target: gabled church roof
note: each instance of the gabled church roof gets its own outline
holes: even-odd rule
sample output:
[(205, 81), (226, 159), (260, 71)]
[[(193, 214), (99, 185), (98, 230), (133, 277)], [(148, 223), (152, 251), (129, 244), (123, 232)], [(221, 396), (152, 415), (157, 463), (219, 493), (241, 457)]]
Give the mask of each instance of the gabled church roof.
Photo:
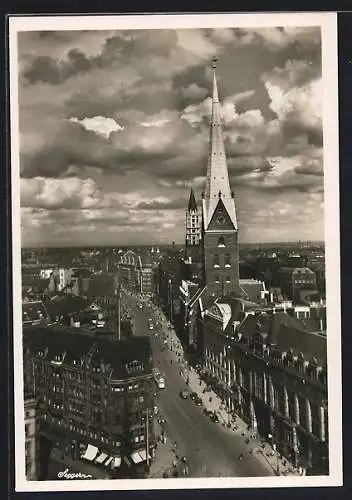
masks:
[(191, 189), (188, 206), (188, 210), (189, 212), (193, 211), (197, 211), (198, 210), (193, 189), (191, 187)]
[(237, 223), (235, 203), (230, 186), (228, 172), (222, 129), (221, 117), (216, 76), (216, 61), (214, 58), (213, 65), (213, 85), (212, 110), (210, 128), (210, 135), (209, 154), (207, 172), (206, 188), (203, 203), (203, 216), (205, 229), (207, 229), (218, 204), (220, 197), (229, 215), (234, 226), (237, 230)]

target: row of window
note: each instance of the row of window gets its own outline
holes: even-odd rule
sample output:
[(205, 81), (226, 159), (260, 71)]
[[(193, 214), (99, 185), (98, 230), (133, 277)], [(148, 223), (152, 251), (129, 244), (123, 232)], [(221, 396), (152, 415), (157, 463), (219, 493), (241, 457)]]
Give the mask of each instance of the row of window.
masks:
[[(225, 280), (222, 281), (226, 283), (231, 283), (231, 276), (227, 276), (226, 275)], [(216, 275), (215, 278), (215, 283), (220, 283), (221, 280), (222, 282), (220, 275)]]
[[(225, 267), (227, 266), (231, 266), (231, 254), (227, 253), (225, 254), (224, 255), (224, 261)], [(216, 266), (220, 266), (220, 258), (219, 254), (214, 254), (213, 261), (213, 265)]]
[[(276, 385), (269, 387), (269, 381), (255, 374), (252, 387), (254, 396), (262, 401), (267, 402), (274, 410), (298, 424), (307, 431), (319, 438), (326, 435), (328, 431), (328, 418), (326, 408), (322, 410), (320, 406), (304, 397), (297, 395), (291, 391), (286, 391), (284, 387)], [(249, 373), (240, 371), (238, 379), (239, 386), (248, 391), (250, 387), (250, 380)], [(227, 378), (226, 372), (220, 368), (216, 367), (209, 363), (208, 365), (211, 371), (218, 377), (225, 382)]]
[(43, 415), (44, 421), (50, 421), (53, 425), (57, 425), (61, 427), (66, 428), (72, 432), (76, 432), (84, 436), (90, 437), (90, 438), (99, 440), (103, 443), (118, 447), (121, 446), (121, 441), (111, 440), (107, 437), (102, 435), (95, 431), (89, 431), (83, 427), (71, 422), (68, 424), (65, 420), (55, 417), (51, 417), (46, 414)]

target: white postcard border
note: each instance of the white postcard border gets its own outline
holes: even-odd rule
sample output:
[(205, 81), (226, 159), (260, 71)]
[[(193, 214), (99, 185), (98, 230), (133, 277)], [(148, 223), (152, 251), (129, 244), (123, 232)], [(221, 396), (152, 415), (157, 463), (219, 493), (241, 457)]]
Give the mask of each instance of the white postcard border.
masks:
[[(343, 485), (342, 470), (342, 413), (340, 296), (339, 171), (338, 138), (337, 17), (336, 13), (302, 13), (268, 14), (245, 14), (148, 15), (126, 16), (9, 16), (11, 149), (13, 272), (13, 293), (15, 421), (15, 489), (20, 492), (61, 491), (81, 491), (175, 489), (244, 488), (338, 486)], [(237, 27), (261, 28), (274, 26), (320, 26), (322, 31), (322, 47), (324, 159), (325, 229), (327, 291), (328, 369), (329, 413), (329, 456), (330, 472), (329, 476), (230, 478), (211, 478), (115, 480), (72, 481), (25, 481), (25, 452), (22, 342), (21, 265), (21, 226), (19, 162), (19, 127), (17, 33), (21, 31), (67, 30), (152, 29), (171, 29)]]

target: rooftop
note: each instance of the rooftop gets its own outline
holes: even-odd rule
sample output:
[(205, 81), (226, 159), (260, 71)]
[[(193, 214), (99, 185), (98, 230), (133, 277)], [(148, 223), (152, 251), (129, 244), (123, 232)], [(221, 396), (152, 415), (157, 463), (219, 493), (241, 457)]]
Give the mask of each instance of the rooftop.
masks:
[(98, 367), (102, 364), (110, 366), (111, 371), (111, 377), (119, 379), (131, 375), (127, 365), (135, 361), (143, 363), (143, 373), (150, 373), (152, 369), (152, 353), (149, 337), (133, 337), (119, 341), (103, 338), (97, 338), (86, 335), (82, 332), (62, 328), (39, 326), (35, 327), (31, 326), (24, 329), (23, 336), (23, 345), (24, 349), (28, 348), (35, 352), (43, 351), (47, 360), (54, 361), (56, 356), (62, 356), (62, 365), (76, 364), (85, 365), (88, 361), (88, 355), (92, 354), (91, 364)]

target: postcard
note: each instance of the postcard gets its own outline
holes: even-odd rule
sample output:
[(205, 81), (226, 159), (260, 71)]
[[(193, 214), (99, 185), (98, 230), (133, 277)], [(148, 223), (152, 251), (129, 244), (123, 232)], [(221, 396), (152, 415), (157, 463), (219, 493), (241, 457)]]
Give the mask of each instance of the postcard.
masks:
[(63, 491), (326, 486), (342, 486), (341, 382), (337, 38), (336, 13), (229, 14), (107, 16), (10, 16), (9, 25), (13, 270), (15, 474), (16, 491)]

